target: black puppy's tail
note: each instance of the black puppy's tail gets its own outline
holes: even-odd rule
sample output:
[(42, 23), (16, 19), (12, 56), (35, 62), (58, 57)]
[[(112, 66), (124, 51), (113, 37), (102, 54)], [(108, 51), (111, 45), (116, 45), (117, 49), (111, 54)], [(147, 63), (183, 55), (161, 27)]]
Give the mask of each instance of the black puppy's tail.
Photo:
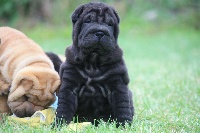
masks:
[(60, 57), (56, 54), (52, 52), (45, 52), (46, 54), (50, 59), (53, 63), (55, 70), (59, 73), (60, 66), (63, 62)]

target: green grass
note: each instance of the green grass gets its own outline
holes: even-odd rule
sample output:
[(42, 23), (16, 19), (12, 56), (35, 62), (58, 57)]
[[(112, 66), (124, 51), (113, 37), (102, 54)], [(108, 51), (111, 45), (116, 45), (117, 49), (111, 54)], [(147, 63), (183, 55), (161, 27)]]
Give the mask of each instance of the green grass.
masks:
[[(48, 132), (101, 132), (105, 133), (116, 132), (158, 132), (156, 133), (165, 132), (169, 133), (174, 132), (200, 132), (200, 32), (186, 27), (171, 27), (167, 25), (154, 26), (150, 25), (146, 26), (126, 24), (124, 20), (121, 25), (121, 32), (119, 36), (119, 45), (124, 51), (124, 58), (127, 65), (130, 78), (129, 88), (133, 91), (134, 98), (135, 113), (134, 120), (131, 126), (124, 129), (115, 127), (115, 124), (102, 123), (99, 127), (89, 126), (81, 130), (73, 131), (66, 128), (53, 130), (48, 126), (43, 126), (34, 128), (23, 125), (14, 126), (7, 123), (1, 125), (0, 132), (11, 132), (20, 133), (35, 132), (39, 133)], [(64, 54), (65, 48), (71, 44), (71, 28), (65, 27), (52, 27), (41, 25), (43, 26), (36, 27), (32, 29), (24, 29), (24, 32), (31, 38), (41, 45), (42, 48), (46, 51), (52, 51), (60, 54)]]

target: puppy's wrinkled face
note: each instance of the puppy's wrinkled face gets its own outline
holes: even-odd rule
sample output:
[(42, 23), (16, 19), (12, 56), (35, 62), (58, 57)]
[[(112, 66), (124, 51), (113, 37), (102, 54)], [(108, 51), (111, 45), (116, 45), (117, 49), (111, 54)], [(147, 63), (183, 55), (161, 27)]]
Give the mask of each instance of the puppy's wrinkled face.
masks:
[(110, 51), (114, 49), (116, 44), (116, 40), (114, 36), (114, 21), (111, 16), (107, 13), (100, 15), (99, 15), (97, 11), (93, 11), (88, 14), (84, 16), (82, 24), (80, 33), (78, 36), (78, 45), (82, 50), (85, 53), (97, 53), (101, 55)]
[(119, 16), (118, 16), (116, 11), (111, 7), (105, 4), (97, 2), (98, 3), (92, 2), (81, 6), (76, 9), (72, 15), (73, 29), (73, 41), (75, 45), (76, 46), (85, 54), (93, 53), (101, 55), (104, 55), (115, 49), (117, 46), (117, 39), (119, 31), (118, 25), (119, 23)]

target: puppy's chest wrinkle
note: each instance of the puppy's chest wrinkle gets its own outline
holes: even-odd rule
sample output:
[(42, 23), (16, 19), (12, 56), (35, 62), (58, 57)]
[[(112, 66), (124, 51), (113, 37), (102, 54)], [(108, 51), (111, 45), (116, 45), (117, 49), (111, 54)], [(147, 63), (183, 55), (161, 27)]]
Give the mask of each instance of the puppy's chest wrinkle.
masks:
[(99, 68), (94, 64), (88, 64), (83, 68), (85, 69), (77, 68), (77, 70), (81, 76), (84, 80), (85, 82), (80, 86), (78, 94), (79, 97), (87, 97), (94, 98), (98, 96), (104, 96), (102, 97), (106, 98), (110, 92), (110, 90), (106, 85), (104, 82), (104, 81), (106, 78), (107, 77), (106, 74), (101, 72)]
[[(83, 79), (84, 82), (80, 85), (78, 90), (77, 93), (79, 106), (78, 107), (77, 114), (80, 116), (84, 117), (88, 117), (87, 114), (89, 114), (95, 117), (101, 116), (103, 112), (110, 112), (110, 97), (111, 91), (105, 81), (106, 80), (108, 76), (100, 70), (100, 68), (93, 64), (92, 66), (90, 63), (90, 65), (83, 68), (77, 68), (77, 70)], [(89, 110), (87, 109), (90, 108)]]

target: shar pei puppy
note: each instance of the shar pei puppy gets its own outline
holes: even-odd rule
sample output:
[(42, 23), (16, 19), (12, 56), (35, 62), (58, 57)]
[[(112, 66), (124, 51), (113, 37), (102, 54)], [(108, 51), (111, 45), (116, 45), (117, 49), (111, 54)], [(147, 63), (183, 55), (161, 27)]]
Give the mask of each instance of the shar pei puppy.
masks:
[(32, 115), (36, 111), (45, 109), (55, 101), (55, 96), (54, 92), (57, 90), (60, 85), (60, 78), (58, 74), (55, 70), (53, 64), (41, 48), (41, 47), (31, 40), (25, 35), (19, 31), (8, 27), (0, 27), (0, 38), (1, 40), (0, 49), (0, 98), (1, 102), (0, 109), (3, 113), (7, 113), (10, 109), (12, 113), (19, 117), (27, 117)]
[(73, 44), (67, 48), (65, 53), (66, 57), (66, 61), (62, 64), (60, 69), (61, 85), (58, 95), (58, 105), (56, 119), (56, 125), (63, 122), (63, 119), (68, 125), (74, 116), (78, 116), (78, 121), (89, 121), (98, 125), (98, 121), (94, 120), (115, 121), (117, 121), (118, 126), (120, 124), (124, 125), (126, 122), (131, 123), (134, 115), (134, 110), (131, 91), (128, 88), (129, 79), (126, 66), (122, 57), (123, 53), (119, 46), (117, 41), (118, 39), (119, 29), (118, 25), (120, 20), (115, 10), (111, 7), (103, 3), (95, 3), (90, 3), (79, 6), (72, 14), (73, 30)]

